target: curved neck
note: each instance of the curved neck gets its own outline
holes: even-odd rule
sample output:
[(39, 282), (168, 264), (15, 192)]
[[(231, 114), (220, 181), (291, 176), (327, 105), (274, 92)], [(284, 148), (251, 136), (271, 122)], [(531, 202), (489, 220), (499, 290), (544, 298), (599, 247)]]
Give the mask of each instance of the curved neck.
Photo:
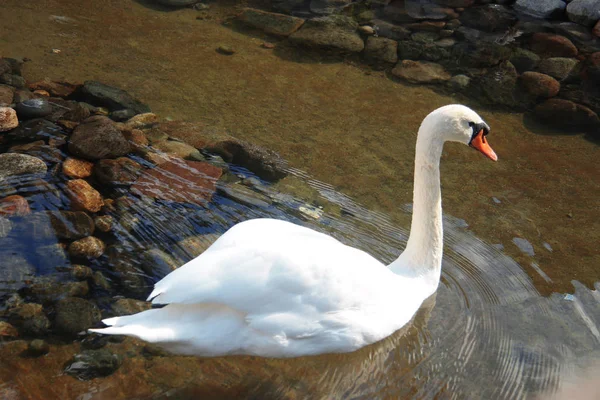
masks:
[(394, 272), (403, 275), (413, 276), (426, 281), (428, 285), (434, 285), (433, 291), (437, 287), (440, 277), (443, 246), (443, 231), (439, 164), (444, 142), (441, 139), (428, 130), (426, 126), (422, 126), (419, 130), (416, 147), (414, 179), (413, 206), (411, 229), (406, 249), (390, 266)]

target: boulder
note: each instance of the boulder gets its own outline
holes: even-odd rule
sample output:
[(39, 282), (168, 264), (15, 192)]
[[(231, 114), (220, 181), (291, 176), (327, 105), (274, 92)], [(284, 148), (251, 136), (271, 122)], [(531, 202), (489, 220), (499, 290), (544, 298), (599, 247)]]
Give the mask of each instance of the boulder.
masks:
[(577, 47), (568, 39), (563, 36), (549, 33), (539, 32), (533, 34), (530, 41), (531, 50), (543, 57), (575, 57), (578, 53)]
[(466, 9), (460, 16), (460, 20), (462, 24), (468, 27), (473, 28), (487, 32), (503, 32), (513, 25), (517, 22), (517, 18), (515, 14), (510, 8), (496, 4), (487, 4), (489, 5), (476, 6)]
[(8, 107), (0, 107), (0, 132), (5, 132), (13, 129), (17, 127), (19, 123), (16, 111), (12, 108)]
[(559, 92), (560, 88), (560, 83), (555, 79), (550, 76), (540, 73), (528, 71), (519, 76), (519, 82), (524, 91), (530, 96), (537, 99), (539, 98), (544, 99), (556, 96)]
[(408, 81), (412, 83), (440, 83), (449, 80), (452, 76), (440, 65), (432, 62), (424, 61), (403, 60), (396, 65), (392, 71), (392, 74), (397, 77)]
[(568, 17), (571, 21), (590, 28), (600, 20), (600, 5), (598, 0), (573, 0), (566, 6), (566, 12)]
[(127, 109), (133, 110), (137, 114), (150, 112), (150, 108), (133, 97), (125, 91), (96, 81), (85, 81), (81, 90), (81, 97), (88, 103), (105, 107), (112, 111)]
[(551, 57), (553, 58), (548, 58), (541, 61), (538, 67), (538, 70), (543, 73), (551, 76), (559, 80), (563, 80), (567, 78), (579, 63), (577, 59), (572, 58), (556, 57)]
[(517, 0), (514, 5), (514, 9), (525, 14), (538, 18), (546, 19), (559, 17), (563, 12), (566, 5), (563, 0)]
[(88, 119), (76, 127), (69, 140), (69, 150), (75, 155), (82, 158), (90, 160), (96, 160), (108, 158), (116, 158), (124, 155), (131, 151), (131, 146), (120, 131), (116, 128), (113, 122), (109, 118), (101, 116), (95, 116)]
[(554, 98), (541, 103), (534, 108), (533, 115), (543, 123), (552, 126), (557, 126), (566, 129), (572, 129), (595, 130), (600, 129), (600, 120), (597, 114), (590, 109), (584, 106), (568, 100)]
[(364, 42), (356, 31), (358, 24), (351, 18), (339, 15), (328, 17), (320, 17), (312, 19), (304, 23), (300, 29), (288, 36), (291, 43), (305, 47), (344, 53), (356, 53), (361, 52), (364, 48)]
[(364, 56), (367, 62), (380, 65), (383, 64), (395, 64), (398, 60), (398, 43), (394, 40), (382, 37), (375, 37), (371, 36), (367, 39), (364, 52)]
[(271, 34), (281, 36), (288, 36), (299, 29), (304, 23), (304, 19), (299, 18), (284, 14), (272, 13), (250, 8), (244, 8), (238, 17), (239, 20), (251, 26), (259, 29)]

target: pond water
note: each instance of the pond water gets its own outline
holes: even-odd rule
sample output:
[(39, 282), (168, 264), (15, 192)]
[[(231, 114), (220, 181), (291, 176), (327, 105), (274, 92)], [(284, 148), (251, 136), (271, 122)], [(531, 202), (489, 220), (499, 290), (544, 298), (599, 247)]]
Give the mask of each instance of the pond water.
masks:
[[(125, 89), (146, 103), (161, 117), (206, 123), (278, 152), (290, 163), (290, 177), (275, 185), (260, 180), (253, 188), (271, 200), (250, 205), (218, 191), (208, 206), (188, 206), (165, 201), (144, 201), (127, 192), (106, 188), (112, 197), (125, 196), (110, 214), (120, 224), (107, 240), (114, 250), (88, 265), (103, 274), (114, 288), (104, 292), (99, 284), (88, 294), (104, 312), (118, 296), (144, 298), (171, 263), (181, 264), (193, 256), (181, 244), (182, 239), (202, 236), (208, 243), (235, 223), (253, 217), (269, 216), (297, 222), (325, 232), (388, 263), (404, 248), (409, 229), (414, 143), (419, 123), (429, 111), (444, 104), (462, 102), (475, 108), (493, 129), (489, 139), (500, 158), (495, 164), (460, 146), (447, 145), (442, 158), (442, 190), (445, 218), (445, 250), (439, 291), (425, 303), (411, 324), (385, 340), (350, 354), (277, 360), (243, 357), (208, 359), (169, 356), (132, 338), (101, 344), (122, 359), (120, 367), (107, 377), (81, 381), (63, 372), (75, 353), (101, 345), (50, 334), (50, 352), (41, 358), (27, 356), (27, 339), (0, 342), (0, 398), (102, 398), (526, 398), (564, 390), (564, 398), (577, 398), (597, 374), (600, 312), (598, 288), (600, 257), (600, 181), (598, 177), (599, 146), (579, 133), (562, 134), (528, 121), (524, 114), (485, 108), (468, 99), (391, 81), (384, 73), (366, 69), (353, 61), (335, 62), (314, 56), (301, 56), (283, 43), (275, 52), (259, 46), (270, 37), (234, 29), (227, 22), (239, 5), (225, 2), (212, 4), (207, 13), (185, 8), (171, 11), (140, 1), (116, 0), (86, 4), (84, 9), (77, 0), (48, 0), (40, 4), (3, 0), (0, 30), (0, 54), (9, 57), (29, 57), (22, 74), (31, 82), (47, 77), (77, 81), (93, 79)], [(44, 267), (48, 250), (59, 241), (50, 235), (37, 243), (27, 221), (14, 220), (12, 253), (25, 257), (44, 276), (67, 281), (63, 273)], [(12, 182), (19, 194), (27, 198), (32, 211), (64, 209), (65, 197), (36, 182)], [(111, 278), (116, 260), (137, 268), (142, 279), (118, 286)], [(143, 270), (138, 254), (151, 249), (160, 256), (155, 268)], [(254, 177), (251, 172), (233, 165), (229, 182), (220, 180), (223, 187), (240, 185), (239, 176)], [(45, 180), (62, 189), (63, 178), (49, 174)], [(214, 50), (222, 44), (236, 49), (231, 57)], [(322, 215), (316, 220), (299, 210), (302, 206)], [(0, 312), (7, 307), (6, 293), (1, 293)]]

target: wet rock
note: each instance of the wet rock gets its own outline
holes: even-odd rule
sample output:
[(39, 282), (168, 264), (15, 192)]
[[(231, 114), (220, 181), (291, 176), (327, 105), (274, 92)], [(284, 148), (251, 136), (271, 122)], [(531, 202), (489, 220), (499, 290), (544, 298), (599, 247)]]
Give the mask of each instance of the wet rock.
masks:
[(10, 220), (4, 217), (0, 217), (0, 239), (5, 237), (9, 235), (12, 229), (12, 224)]
[(43, 304), (54, 303), (67, 297), (83, 297), (88, 295), (89, 291), (89, 287), (88, 283), (84, 281), (78, 282), (68, 282), (58, 281), (56, 277), (44, 277), (36, 277), (33, 281), (24, 291), (28, 296)]
[(86, 280), (92, 277), (93, 276), (93, 272), (91, 268), (83, 265), (74, 264), (76, 265), (72, 265), (71, 274), (74, 278), (81, 281)]
[(218, 168), (204, 162), (186, 161), (176, 162), (170, 161), (162, 164), (158, 167), (144, 172), (132, 187), (132, 191), (137, 194), (160, 199), (184, 203), (191, 203), (204, 204), (211, 199), (216, 187), (216, 181), (220, 178), (222, 171)]
[(271, 200), (266, 196), (256, 192), (245, 186), (241, 185), (237, 185), (220, 185), (218, 188), (219, 193), (239, 203), (252, 207), (265, 208), (271, 205)]
[(68, 250), (71, 257), (75, 258), (92, 259), (100, 257), (104, 252), (105, 248), (105, 244), (100, 239), (90, 236), (85, 238), (81, 239), (75, 241), (70, 244)]
[(7, 85), (0, 85), (0, 107), (5, 107), (11, 105), (13, 102), (14, 90), (16, 90), (12, 87)]
[(129, 259), (119, 259), (111, 261), (111, 268), (115, 276), (114, 282), (116, 282), (126, 294), (130, 294), (134, 296), (147, 296), (148, 290), (152, 287), (146, 283), (143, 271), (139, 268), (135, 262)]
[(198, 0), (157, 0), (158, 3), (166, 6), (175, 7), (183, 7), (190, 6), (198, 2)]
[(13, 103), (19, 103), (28, 100), (36, 98), (37, 96), (32, 92), (27, 89), (15, 89), (13, 100)]
[[(36, 271), (35, 267), (30, 264), (22, 255), (4, 252), (0, 252), (0, 294), (9, 292), (13, 292), (22, 288), (32, 279)], [(0, 240), (0, 245), (5, 246), (10, 242), (5, 238)]]
[(204, 158), (198, 150), (192, 146), (188, 144), (179, 141), (169, 140), (161, 141), (153, 144), (154, 147), (170, 155), (182, 158), (199, 161)]
[(19, 123), (18, 121), (17, 114), (15, 110), (9, 107), (0, 107), (0, 132), (3, 132), (11, 130), (17, 127)]
[(396, 41), (408, 39), (411, 32), (407, 28), (382, 20), (376, 19), (372, 21), (372, 22), (378, 34), (378, 36), (388, 38)]
[(50, 219), (50, 222), (58, 238), (71, 240), (78, 239), (92, 235), (94, 231), (94, 223), (91, 217), (83, 211), (48, 211), (47, 213)]
[(9, 152), (14, 153), (26, 154), (41, 159), (50, 165), (60, 163), (64, 158), (62, 151), (55, 147), (47, 145), (42, 140), (36, 142), (20, 145), (12, 146), (9, 150)]
[(90, 160), (96, 160), (110, 158), (116, 158), (125, 155), (130, 151), (131, 147), (129, 143), (115, 126), (111, 120), (102, 116), (96, 116), (86, 120), (75, 129), (69, 141), (69, 150), (75, 155), (82, 158)]
[(466, 75), (464, 75), (460, 74), (452, 77), (449, 82), (450, 86), (454, 88), (455, 89), (462, 90), (466, 89), (469, 85), (470, 84), (471, 78)]
[(490, 69), (487, 73), (477, 80), (475, 82), (481, 100), (489, 104), (499, 104), (511, 107), (516, 107), (522, 105), (516, 92), (518, 75), (515, 68), (509, 61), (505, 61), (495, 68)]
[[(441, 19), (445, 19), (451, 17), (456, 17), (453, 15), (449, 15), (453, 13), (451, 9), (448, 9), (437, 4), (432, 4), (429, 2), (425, 2), (418, 0), (406, 0), (404, 3), (405, 15), (412, 19), (432, 19), (436, 20)], [(398, 22), (406, 22), (406, 17), (402, 18), (402, 13), (395, 12), (394, 19)], [(386, 7), (386, 11), (389, 13), (393, 7)]]
[(62, 170), (65, 175), (71, 178), (86, 178), (92, 175), (94, 164), (89, 161), (68, 157), (62, 165)]
[(39, 339), (33, 339), (29, 344), (27, 348), (27, 352), (30, 356), (37, 357), (47, 354), (50, 350), (50, 346), (49, 345), (45, 340)]
[(18, 75), (5, 73), (5, 74), (0, 75), (0, 83), (5, 84), (12, 86), (16, 88), (23, 88), (26, 86), (26, 82), (24, 78)]
[(563, 12), (566, 5), (564, 1), (560, 0), (517, 0), (514, 6), (514, 9), (525, 14), (538, 18), (542, 18), (546, 19), (559, 17)]
[(29, 205), (27, 201), (24, 197), (17, 195), (13, 195), (0, 199), (0, 216), (24, 216), (30, 214), (31, 212)]
[(79, 85), (64, 81), (52, 81), (48, 79), (46, 79), (39, 81), (35, 82), (28, 85), (29, 89), (34, 90), (43, 90), (47, 92), (52, 96), (57, 97), (61, 97), (65, 98), (69, 96), (75, 92), (80, 86)]
[(45, 98), (33, 98), (35, 99), (26, 100), (17, 104), (16, 109), (17, 114), (20, 119), (26, 119), (39, 118), (44, 117), (52, 113), (52, 107)]
[(133, 299), (123, 298), (118, 300), (110, 306), (111, 307), (115, 315), (130, 315), (145, 311), (151, 308), (151, 303)]
[(398, 43), (394, 40), (382, 37), (374, 37), (372, 36), (367, 39), (364, 54), (366, 61), (373, 64), (384, 66), (387, 64), (395, 64), (398, 60)]
[(137, 115), (131, 118), (125, 122), (125, 127), (130, 130), (133, 129), (137, 129), (148, 128), (158, 123), (159, 121), (158, 117), (156, 114), (148, 112), (148, 113), (137, 114)]
[(502, 32), (517, 22), (517, 18), (515, 14), (510, 8), (496, 4), (487, 4), (489, 5), (476, 6), (466, 9), (460, 16), (460, 20), (462, 24), (468, 27), (488, 32)]
[(207, 234), (205, 235), (191, 236), (180, 241), (177, 244), (179, 248), (183, 253), (184, 257), (188, 259), (194, 258), (201, 254), (213, 244), (220, 236), (219, 234)]
[(299, 29), (304, 22), (304, 19), (298, 18), (288, 15), (267, 12), (250, 8), (244, 8), (238, 17), (239, 20), (251, 26), (262, 30), (273, 35), (288, 36)]
[(419, 61), (403, 60), (397, 64), (392, 71), (392, 74), (397, 77), (408, 81), (412, 83), (438, 83), (446, 81), (450, 79), (451, 75), (445, 71), (444, 67), (436, 63), (425, 61)]
[(182, 264), (168, 254), (161, 250), (155, 248), (144, 251), (141, 256), (141, 267), (147, 274), (154, 277), (161, 278), (165, 276), (179, 267)]
[(57, 302), (55, 306), (55, 311), (56, 315), (54, 321), (54, 326), (57, 331), (70, 335), (74, 335), (84, 331), (100, 321), (101, 317), (100, 311), (96, 305), (89, 301), (78, 297), (69, 297)]
[(347, 17), (341, 16), (320, 17), (312, 19), (304, 23), (300, 29), (289, 36), (290, 42), (304, 47), (321, 49), (322, 50), (330, 50), (335, 52), (350, 53), (356, 53), (361, 52), (364, 48), (364, 42), (356, 31), (358, 24), (352, 19)]
[(551, 57), (553, 58), (548, 58), (541, 61), (538, 67), (538, 70), (543, 73), (551, 76), (559, 80), (563, 80), (567, 78), (579, 63), (578, 59), (571, 58), (555, 57)]
[(73, 209), (93, 212), (97, 212), (103, 207), (103, 199), (99, 192), (89, 185), (85, 180), (79, 179), (66, 181), (66, 192), (72, 204)]
[(568, 17), (571, 21), (590, 28), (600, 19), (600, 7), (597, 0), (573, 0), (566, 6), (566, 12)]
[(560, 89), (560, 83), (549, 75), (529, 71), (522, 74), (519, 78), (520, 85), (528, 95), (534, 98), (540, 98), (545, 99), (556, 96)]
[(536, 54), (528, 50), (520, 48), (516, 48), (510, 57), (509, 60), (514, 66), (516, 68), (517, 72), (521, 74), (527, 71), (531, 71), (535, 69), (539, 63), (540, 57)]
[(216, 51), (221, 54), (226, 55), (232, 55), (236, 53), (235, 49), (229, 45), (223, 44), (222, 44), (217, 47)]
[(77, 122), (81, 122), (90, 116), (90, 112), (89, 108), (76, 101), (66, 100), (59, 98), (52, 98), (47, 101), (52, 105), (53, 110), (51, 115), (47, 118), (53, 121), (61, 120), (65, 120)]
[(113, 227), (114, 221), (113, 217), (109, 215), (105, 215), (103, 216), (98, 216), (94, 218), (94, 222), (96, 229), (97, 229), (102, 232), (106, 233), (110, 231), (111, 231), (112, 227)]
[(9, 137), (18, 141), (25, 141), (29, 142), (41, 140), (46, 142), (53, 138), (59, 137), (62, 133), (62, 129), (57, 125), (44, 119), (33, 119), (22, 123), (17, 129), (16, 129), (8, 133)]
[(571, 40), (577, 45), (590, 41), (594, 40), (593, 32), (590, 32), (589, 28), (583, 26), (572, 22), (562, 22), (552, 25), (557, 34), (563, 35)]
[(64, 248), (61, 244), (56, 243), (50, 245), (40, 246), (35, 249), (37, 260), (36, 267), (41, 271), (54, 271), (58, 268), (63, 267), (68, 264), (68, 261), (65, 253)]
[(128, 131), (123, 131), (124, 137), (131, 143), (133, 151), (139, 153), (143, 154), (146, 150), (145, 148), (149, 145), (149, 141), (143, 131), (139, 129), (133, 129)]
[(600, 37), (600, 20), (598, 20), (598, 21), (594, 26), (592, 30), (592, 34), (597, 37)]
[(114, 111), (124, 109), (130, 109), (134, 111), (138, 114), (150, 112), (150, 108), (133, 97), (125, 91), (96, 81), (85, 81), (81, 91), (84, 101), (96, 105), (107, 107), (110, 111)]
[(538, 32), (533, 34), (530, 41), (531, 50), (544, 57), (575, 57), (578, 53), (577, 47), (568, 39), (563, 36), (549, 33)]
[(96, 350), (85, 350), (78, 354), (76, 354), (66, 367), (65, 372), (70, 375), (75, 377), (80, 380), (88, 380), (99, 377), (105, 377), (110, 375), (116, 371), (121, 365), (121, 361), (118, 356), (105, 349), (100, 349)]
[(115, 111), (109, 113), (109, 118), (113, 120), (113, 121), (122, 122), (126, 121), (136, 115), (136, 111), (129, 109), (124, 109)]
[(416, 32), (412, 34), (411, 35), (411, 40), (415, 42), (421, 44), (429, 44), (439, 39), (439, 33), (435, 32)]
[(403, 40), (398, 42), (398, 53), (399, 59), (404, 60), (416, 60), (420, 59), (423, 52), (424, 46), (411, 40)]
[(14, 326), (9, 323), (4, 321), (0, 321), (0, 338), (14, 338), (19, 336), (18, 331)]
[(311, 0), (309, 7), (310, 11), (314, 14), (321, 15), (330, 15), (338, 12), (347, 5), (351, 3), (351, 0)]
[(47, 171), (46, 163), (38, 158), (23, 154), (11, 153), (5, 153), (0, 155), (0, 182), (6, 178), (19, 175), (36, 174), (45, 174)]
[(100, 183), (116, 186), (128, 186), (134, 183), (144, 168), (135, 161), (125, 157), (120, 157), (113, 160), (109, 159), (101, 160), (96, 163), (94, 167), (94, 175)]
[(584, 106), (568, 100), (553, 98), (546, 101), (536, 106), (533, 111), (533, 115), (541, 122), (552, 126), (556, 126), (568, 129), (581, 129), (588, 130), (599, 129), (600, 125), (600, 121), (597, 114), (590, 109)]
[(461, 42), (453, 46), (451, 55), (453, 64), (463, 67), (483, 68), (496, 66), (510, 57), (512, 51), (506, 46), (502, 46), (495, 43), (482, 40), (478, 40), (473, 42)]
[(107, 278), (99, 271), (95, 271), (92, 278), (93, 283), (96, 287), (107, 291), (111, 290), (111, 286)]

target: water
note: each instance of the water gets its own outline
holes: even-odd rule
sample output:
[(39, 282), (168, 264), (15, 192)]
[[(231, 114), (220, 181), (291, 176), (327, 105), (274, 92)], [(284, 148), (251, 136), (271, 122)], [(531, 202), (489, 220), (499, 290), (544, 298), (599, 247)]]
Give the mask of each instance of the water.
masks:
[[(199, 235), (217, 235), (236, 222), (261, 215), (282, 218), (320, 229), (389, 263), (404, 246), (410, 219), (414, 142), (419, 121), (435, 107), (456, 101), (473, 105), (493, 129), (489, 139), (501, 160), (493, 164), (462, 147), (447, 145), (441, 162), (446, 242), (442, 280), (437, 294), (426, 302), (411, 325), (387, 339), (352, 354), (319, 356), (294, 360), (267, 360), (248, 357), (205, 359), (165, 356), (132, 339), (105, 345), (125, 361), (111, 376), (83, 382), (63, 373), (66, 362), (81, 349), (80, 341), (50, 335), (51, 353), (38, 359), (25, 356), (26, 341), (3, 342), (0, 349), (0, 397), (5, 398), (407, 398), (522, 398), (562, 390), (572, 393), (597, 376), (598, 342), (598, 277), (600, 229), (598, 146), (579, 135), (563, 135), (523, 122), (523, 115), (486, 109), (463, 98), (446, 96), (424, 87), (407, 86), (389, 81), (383, 73), (367, 71), (353, 63), (333, 63), (315, 58), (302, 59), (284, 45), (272, 53), (259, 45), (274, 38), (234, 31), (226, 23), (235, 12), (231, 4), (214, 4), (204, 20), (196, 20), (197, 12), (189, 9), (167, 12), (145, 3), (117, 0), (80, 5), (78, 1), (49, 0), (32, 6), (16, 0), (5, 0), (1, 7), (5, 17), (0, 27), (0, 49), (3, 55), (31, 57), (23, 72), (31, 82), (48, 76), (76, 81), (95, 79), (124, 88), (147, 103), (162, 117), (207, 123), (279, 152), (291, 163), (296, 181), (276, 185), (274, 190), (285, 195), (283, 200), (264, 208), (250, 208), (218, 194), (209, 207), (173, 207), (166, 202), (136, 203), (122, 223), (131, 229), (119, 230), (114, 240), (143, 280), (111, 292), (95, 291), (89, 294), (105, 310), (119, 294), (143, 299), (165, 270), (142, 270), (139, 250), (158, 249), (182, 262), (192, 257), (179, 246), (182, 238)], [(21, 190), (35, 210), (63, 208), (64, 198), (29, 184)], [(299, 207), (314, 207), (315, 203), (330, 206), (319, 220), (303, 217)], [(90, 263), (116, 285), (108, 259)], [(222, 43), (237, 51), (229, 58), (214, 51)], [(529, 244), (525, 253), (512, 240), (517, 237)], [(298, 182), (307, 182), (320, 193), (314, 196)], [(56, 245), (57, 240), (49, 237), (44, 246)], [(42, 268), (47, 277), (56, 273), (50, 268)]]

